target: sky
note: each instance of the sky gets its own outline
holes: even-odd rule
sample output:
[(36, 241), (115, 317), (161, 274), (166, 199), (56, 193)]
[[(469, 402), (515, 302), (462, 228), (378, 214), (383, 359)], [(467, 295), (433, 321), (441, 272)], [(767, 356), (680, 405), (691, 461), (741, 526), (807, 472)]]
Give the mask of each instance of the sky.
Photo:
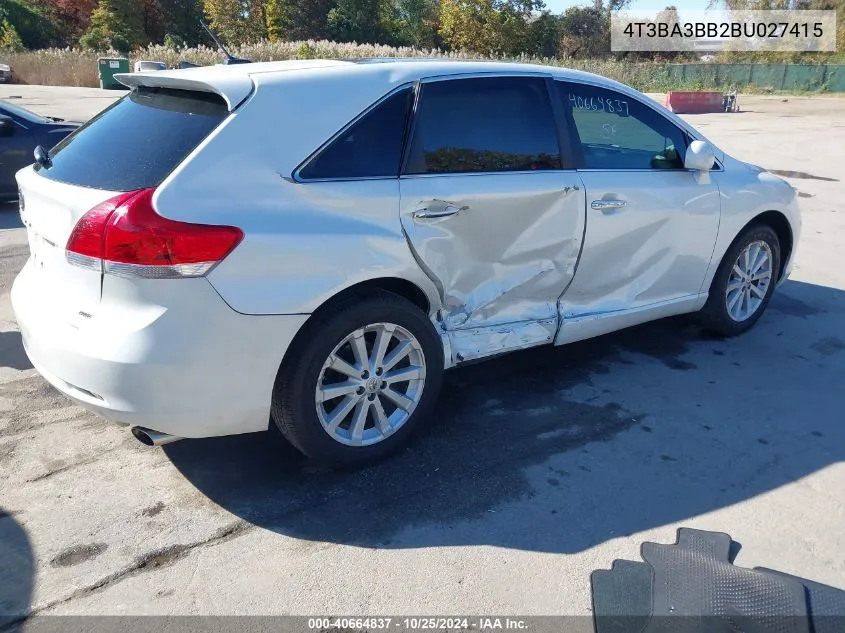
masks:
[[(707, 8), (708, 0), (632, 0), (629, 10), (650, 10), (659, 11), (669, 5), (673, 5), (677, 7), (679, 11), (684, 9), (691, 10), (703, 10)], [(546, 4), (546, 8), (556, 14), (564, 11), (571, 6), (580, 5), (589, 5), (593, 3), (589, 0), (545, 0)]]

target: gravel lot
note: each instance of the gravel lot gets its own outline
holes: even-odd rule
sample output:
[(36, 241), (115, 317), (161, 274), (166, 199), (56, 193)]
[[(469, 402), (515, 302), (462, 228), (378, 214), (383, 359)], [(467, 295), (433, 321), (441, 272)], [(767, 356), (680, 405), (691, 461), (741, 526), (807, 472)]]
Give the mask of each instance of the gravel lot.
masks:
[[(526, 352), (449, 373), (439, 409), (429, 428), (407, 452), (377, 467), (353, 474), (310, 473), (275, 434), (180, 442), (161, 449), (144, 448), (125, 431), (73, 405), (36, 375), (25, 355), (9, 302), (10, 285), (29, 254), (14, 206), (0, 210), (0, 613), (103, 614), (589, 614), (589, 573), (621, 557), (636, 560), (643, 540), (671, 542), (679, 525), (728, 532), (743, 545), (737, 564), (767, 566), (845, 588), (845, 433), (843, 395), (845, 372), (845, 209), (841, 205), (845, 172), (845, 98), (743, 97), (743, 113), (689, 116), (714, 142), (740, 158), (787, 173), (801, 193), (805, 223), (795, 271), (754, 331), (730, 342), (706, 337), (684, 319), (671, 319), (564, 348)], [(2, 86), (0, 96), (43, 113), (73, 118), (89, 117), (117, 96), (97, 90)]]

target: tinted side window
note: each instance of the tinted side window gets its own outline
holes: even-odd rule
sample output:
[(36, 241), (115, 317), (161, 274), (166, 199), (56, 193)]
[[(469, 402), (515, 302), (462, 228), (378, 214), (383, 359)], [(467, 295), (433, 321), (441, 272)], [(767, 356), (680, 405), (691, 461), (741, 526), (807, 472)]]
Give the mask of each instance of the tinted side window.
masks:
[(405, 174), (432, 174), (478, 172), (496, 172), (561, 169), (561, 156), (555, 122), (544, 78), (530, 77), (503, 77), (438, 81), (424, 85), (420, 98)]
[(299, 173), (301, 179), (349, 179), (369, 177), (398, 177), (407, 112), (413, 91), (409, 88), (391, 96), (362, 117), (308, 163)]
[(558, 82), (560, 96), (567, 114), (573, 122), (580, 140), (585, 168), (594, 169), (682, 169), (687, 145), (686, 138), (683, 132), (659, 113), (645, 105), (620, 93), (587, 85)]
[(85, 187), (118, 191), (128, 191), (157, 186), (228, 116), (228, 110), (222, 98), (208, 93), (154, 88), (142, 88), (133, 91), (58, 144), (51, 152), (52, 166), (48, 169), (36, 166), (40, 176)]

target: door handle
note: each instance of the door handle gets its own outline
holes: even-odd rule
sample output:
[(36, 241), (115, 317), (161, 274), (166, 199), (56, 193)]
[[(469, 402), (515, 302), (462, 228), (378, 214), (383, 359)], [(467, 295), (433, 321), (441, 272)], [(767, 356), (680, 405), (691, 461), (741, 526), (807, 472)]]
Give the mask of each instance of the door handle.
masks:
[(448, 217), (453, 216), (460, 212), (468, 209), (468, 206), (459, 206), (455, 204), (438, 200), (434, 200), (419, 207), (413, 212), (413, 217), (427, 219)]
[(591, 202), (591, 208), (595, 210), (600, 210), (604, 211), (612, 209), (618, 209), (627, 206), (627, 201), (621, 200), (596, 200)]

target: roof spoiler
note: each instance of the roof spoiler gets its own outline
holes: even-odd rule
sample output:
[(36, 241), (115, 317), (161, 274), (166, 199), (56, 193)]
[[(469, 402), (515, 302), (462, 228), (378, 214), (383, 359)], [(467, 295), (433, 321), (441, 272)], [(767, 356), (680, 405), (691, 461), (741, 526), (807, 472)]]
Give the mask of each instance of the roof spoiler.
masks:
[(253, 81), (248, 74), (235, 72), (220, 66), (181, 70), (171, 70), (137, 73), (121, 73), (114, 76), (116, 80), (130, 88), (142, 87), (197, 91), (217, 94), (225, 100), (228, 110), (233, 111), (251, 94), (254, 89)]

